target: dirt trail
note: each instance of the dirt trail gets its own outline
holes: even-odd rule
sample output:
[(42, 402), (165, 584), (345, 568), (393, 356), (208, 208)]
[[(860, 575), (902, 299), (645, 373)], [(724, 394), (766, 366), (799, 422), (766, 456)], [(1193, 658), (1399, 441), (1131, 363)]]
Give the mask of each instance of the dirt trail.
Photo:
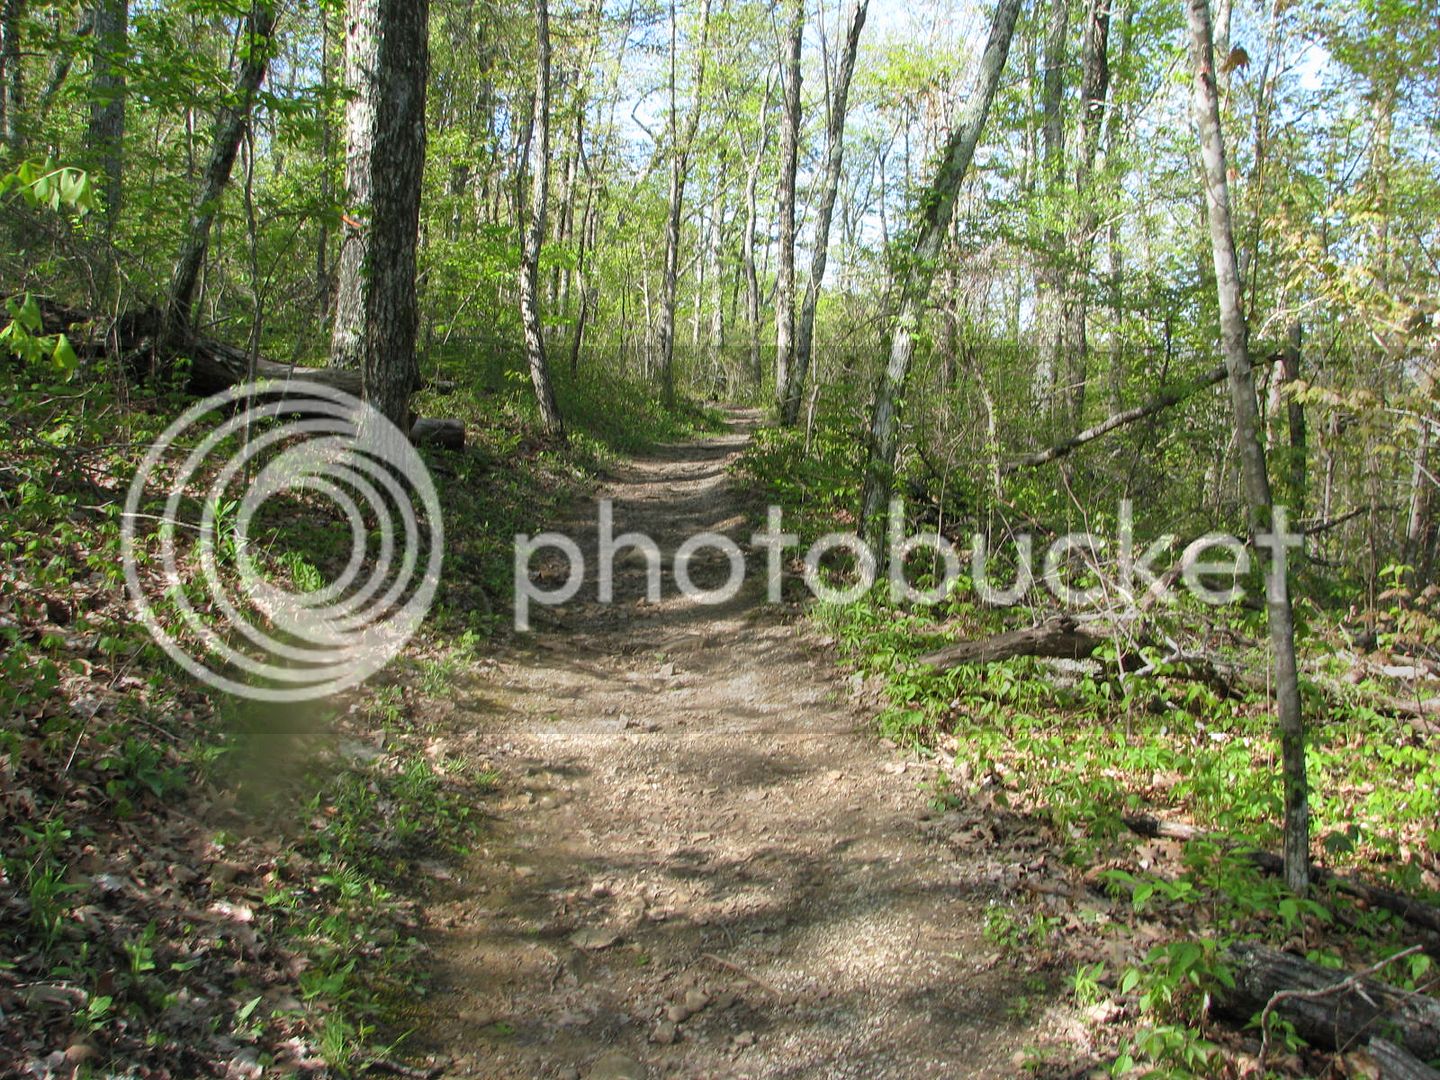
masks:
[[(643, 603), (644, 563), (635, 556), (617, 562), (616, 603), (601, 607), (590, 589), (544, 618), (458, 698), (443, 750), (500, 768), (504, 790), (478, 852), (429, 910), (438, 987), (413, 1042), (455, 1077), (972, 1077), (1018, 1075), (1018, 1052), (1054, 1036), (1057, 1016), (1037, 1004), (1036, 979), (1012, 967), (982, 935), (986, 903), (997, 894), (997, 853), (958, 849), (944, 839), (955, 827), (926, 810), (925, 767), (884, 748), (866, 731), (860, 690), (836, 670), (830, 651), (793, 612), (766, 603), (759, 557), (735, 601), (708, 608), (676, 596), (668, 556), (697, 529), (724, 532), (746, 547), (754, 520), (726, 473), (757, 417), (736, 411), (730, 431), (627, 463), (599, 495), (616, 500), (616, 531), (648, 532), (665, 552), (665, 594), (660, 604)], [(587, 501), (563, 530), (593, 554), (596, 504)]]

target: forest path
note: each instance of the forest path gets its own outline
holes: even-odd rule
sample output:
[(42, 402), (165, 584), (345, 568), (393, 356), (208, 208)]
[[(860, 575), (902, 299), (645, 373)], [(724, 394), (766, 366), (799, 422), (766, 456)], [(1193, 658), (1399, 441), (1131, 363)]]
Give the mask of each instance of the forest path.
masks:
[(764, 603), (763, 551), (752, 557), (746, 588), (730, 603), (708, 608), (680, 597), (670, 574), (670, 555), (699, 529), (726, 533), (747, 549), (755, 518), (726, 472), (758, 421), (758, 413), (734, 410), (728, 431), (623, 463), (598, 495), (615, 500), (615, 529), (652, 535), (666, 557), (661, 603), (643, 603), (644, 563), (636, 554), (617, 559), (615, 604), (594, 603), (595, 502), (584, 501), (558, 529), (575, 538), (591, 561), (585, 590), (566, 606), (536, 613), (536, 627), (459, 690), (439, 750), (500, 769), (502, 791), (476, 851), (460, 872), (440, 885), (428, 912), (436, 980), (409, 1049), (429, 1053), (453, 1077), (982, 1077), (1019, 1075), (1018, 1053), (1055, 1035), (1056, 1015), (1044, 1009), (1036, 977), (1016, 968), (983, 935), (986, 906), (1013, 855), (956, 838), (957, 815), (933, 816), (919, 785), (932, 774), (867, 735), (857, 686), (836, 670), (829, 648), (793, 610)]

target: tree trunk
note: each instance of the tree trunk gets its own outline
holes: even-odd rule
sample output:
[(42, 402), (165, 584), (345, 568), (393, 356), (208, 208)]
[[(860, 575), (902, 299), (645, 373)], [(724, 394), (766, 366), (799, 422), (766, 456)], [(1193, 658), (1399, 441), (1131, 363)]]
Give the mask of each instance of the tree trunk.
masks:
[[(1049, 19), (1044, 47), (1041, 99), (1042, 123), (1042, 187), (1052, 205), (1046, 209), (1052, 214), (1063, 190), (1064, 160), (1064, 66), (1067, 52), (1070, 0), (1050, 0)], [(1048, 411), (1053, 405), (1053, 394), (1059, 377), (1061, 326), (1061, 295), (1065, 276), (1057, 260), (1062, 256), (1063, 236), (1058, 228), (1048, 227), (1046, 231), (1046, 251), (1041, 257), (1036, 278), (1036, 304), (1037, 368), (1035, 378), (1036, 396)]]
[(771, 83), (768, 78), (761, 102), (759, 129), (755, 150), (747, 170), (745, 190), (746, 216), (742, 239), (742, 263), (746, 289), (746, 308), (749, 336), (749, 373), (752, 384), (757, 388), (763, 383), (763, 370), (760, 341), (760, 315), (761, 299), (754, 250), (757, 221), (757, 185), (767, 146)]
[(1075, 180), (1076, 218), (1067, 253), (1071, 261), (1063, 304), (1065, 341), (1066, 381), (1069, 391), (1068, 411), (1070, 431), (1083, 423), (1088, 370), (1088, 294), (1094, 242), (1100, 219), (1100, 203), (1092, 188), (1111, 75), (1108, 60), (1111, 0), (1091, 0), (1087, 13), (1084, 36), (1084, 58), (1081, 88), (1081, 136)]
[[(1307, 474), (1307, 434), (1303, 405), (1285, 390), (1300, 379), (1303, 332), (1299, 321), (1291, 321), (1287, 334), (1287, 343), (1279, 358), (1280, 364), (1272, 378), (1268, 411), (1267, 452), (1271, 455), (1284, 505), (1289, 508), (1292, 518), (1301, 518), (1305, 509)], [(1282, 442), (1282, 432), (1287, 441)]]
[[(331, 287), (329, 267), (329, 215), (319, 215), (315, 252), (315, 276), (316, 314), (322, 325), (330, 311)], [(325, 205), (331, 205), (333, 198), (332, 172), (330, 168), (333, 138), (331, 111), (327, 106), (320, 117), (321, 195)], [(330, 102), (331, 74), (330, 26), (328, 14), (322, 6), (319, 11), (321, 37), (320, 76), (322, 100)]]
[(777, 181), (778, 225), (778, 272), (775, 301), (776, 336), (776, 394), (777, 412), (783, 417), (792, 392), (794, 377), (796, 185), (801, 117), (801, 53), (805, 13), (804, 0), (790, 0), (790, 14), (785, 41), (785, 61), (782, 67), (782, 93), (780, 171)]
[[(1123, 409), (1123, 393), (1129, 365), (1125, 319), (1125, 254), (1122, 238), (1122, 222), (1119, 215), (1113, 215), (1108, 226), (1109, 258), (1107, 289), (1111, 320), (1108, 369), (1109, 411), (1113, 414)], [(1106, 164), (1116, 190), (1123, 190), (1125, 182), (1125, 153), (1133, 124), (1133, 117), (1120, 112), (1118, 99), (1109, 110), (1106, 132)], [(1122, 72), (1127, 70), (1134, 36), (1135, 4), (1132, 0), (1123, 0), (1117, 67)]]
[(102, 190), (106, 226), (112, 230), (120, 212), (123, 192), (123, 144), (125, 128), (129, 0), (97, 0), (94, 12), (92, 85), (88, 143), (96, 165), (104, 177)]
[(378, 75), (378, 0), (359, 3), (350, 0), (345, 17), (344, 67), (343, 88), (348, 97), (345, 113), (345, 211), (342, 216), (334, 301), (334, 319), (329, 363), (332, 367), (359, 370), (364, 360), (365, 315), (364, 274), (369, 243), (368, 218), (372, 210), (373, 182), (372, 155), (376, 113), (380, 89)]
[[(1243, 467), (1252, 539), (1271, 526), (1273, 507), (1260, 431), (1253, 372), (1250, 359), (1232, 227), (1225, 152), (1220, 122), (1208, 0), (1186, 0), (1191, 35), (1195, 117), (1198, 125), (1221, 326), (1221, 341), (1228, 374), (1238, 449)], [(1269, 569), (1273, 584), (1267, 588), (1267, 618), (1274, 657), (1278, 723), (1282, 748), (1285, 814), (1283, 851), (1287, 887), (1303, 896), (1309, 886), (1309, 820), (1303, 724), (1297, 678), (1292, 607), (1281, 561), (1272, 550)]]
[(417, 314), (415, 271), (425, 147), (425, 103), (428, 68), (428, 0), (349, 0), (346, 16), (346, 82), (350, 97), (346, 113), (346, 178), (348, 213), (340, 263), (331, 362), (335, 367), (360, 367), (367, 400), (401, 430), (408, 430), (409, 399), (419, 381), (416, 358)]
[[(1436, 533), (1433, 509), (1435, 478), (1431, 458), (1433, 440), (1431, 426), (1423, 416), (1412, 462), (1410, 485), (1411, 490), (1405, 540), (1401, 560), (1409, 569), (1406, 573), (1406, 584), (1417, 593), (1428, 583), (1430, 575), (1430, 553), (1434, 545)], [(1434, 378), (1427, 374), (1420, 378), (1418, 389), (1420, 401), (1429, 401), (1433, 393)]]
[(191, 212), (186, 235), (172, 273), (162, 331), (162, 349), (169, 350), (181, 347), (191, 332), (192, 306), (209, 247), (211, 232), (242, 141), (249, 123), (254, 100), (267, 72), (276, 20), (274, 0), (258, 0), (252, 6), (247, 21), (236, 89), (228, 104), (222, 105), (215, 126), (210, 155)]
[(683, 134), (680, 130), (677, 105), (678, 21), (675, 0), (670, 1), (671, 48), (669, 82), (670, 103), (669, 124), (671, 138), (666, 247), (660, 317), (660, 356), (663, 399), (667, 405), (673, 404), (675, 392), (674, 353), (675, 326), (683, 204), (689, 156), (698, 128), (702, 109), (711, 0), (702, 0), (701, 31), (696, 57), (696, 78), (693, 96)]
[[(565, 429), (550, 377), (540, 309), (540, 275), (539, 264), (546, 228), (550, 147), (549, 131), (551, 50), (547, 0), (534, 0), (537, 35), (536, 76), (531, 118), (522, 159), (528, 156), (532, 176), (529, 211), (522, 247), (519, 286), (521, 316), (527, 361), (543, 429), (550, 436), (564, 443)], [(522, 168), (520, 203), (524, 205)]]
[(0, 0), (0, 140), (10, 152), (12, 159), (18, 159), (24, 154), (25, 146), (23, 115), (24, 101), (23, 54), (21, 46), (21, 27), (25, 16), (26, 0)]
[[(1214, 50), (1223, 60), (1230, 55), (1232, 14), (1233, 5), (1232, 0), (1217, 0), (1214, 17)], [(1222, 63), (1216, 74), (1217, 86), (1222, 96), (1229, 96), (1229, 72), (1227, 64)]]
[(937, 174), (921, 198), (919, 217), (907, 257), (899, 269), (898, 304), (891, 328), (888, 362), (877, 387), (868, 434), (867, 458), (861, 504), (861, 519), (864, 536), (879, 559), (882, 553), (897, 452), (900, 405), (915, 349), (915, 342), (941, 248), (963, 183), (1003, 72), (1021, 0), (999, 0), (985, 50), (981, 58), (975, 85), (946, 144)]
[(1382, 1080), (1440, 1080), (1440, 1071), (1430, 1067), (1413, 1055), (1385, 1039), (1371, 1036), (1367, 1048), (1370, 1058), (1379, 1069)]
[(592, 176), (588, 180), (586, 201), (580, 224), (574, 287), (579, 302), (570, 348), (569, 367), (572, 376), (577, 375), (591, 303), (591, 288), (587, 271), (587, 264), (594, 241), (595, 219), (598, 209), (594, 180)]
[(858, 0), (850, 25), (834, 84), (829, 107), (826, 170), (817, 208), (811, 270), (801, 308), (789, 390), (782, 405), (781, 420), (787, 426), (793, 426), (797, 420), (811, 358), (816, 310), (827, 264), (830, 227), (843, 164), (845, 123), (848, 107), (848, 93), (854, 69), (860, 36), (867, 14), (868, 0)]

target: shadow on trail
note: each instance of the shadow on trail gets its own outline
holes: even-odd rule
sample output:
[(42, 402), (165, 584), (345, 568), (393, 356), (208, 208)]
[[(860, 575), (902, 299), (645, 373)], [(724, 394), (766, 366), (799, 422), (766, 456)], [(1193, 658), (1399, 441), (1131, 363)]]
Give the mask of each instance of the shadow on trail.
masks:
[[(711, 607), (677, 596), (668, 562), (675, 548), (695, 530), (721, 531), (745, 547), (755, 524), (745, 497), (728, 484), (729, 466), (746, 439), (739, 431), (625, 462), (602, 495), (615, 500), (617, 530), (650, 534), (666, 556), (661, 601), (641, 602), (645, 566), (617, 560), (617, 603), (597, 604), (592, 584), (494, 660), (475, 692), (492, 706), (475, 714), (457, 710), (435, 749), (496, 767), (504, 778), (492, 829), (430, 910), (437, 995), (424, 1011), (418, 1045), (444, 1056), (448, 1076), (583, 1077), (606, 1052), (623, 1054), (630, 1075), (702, 1077), (1012, 1077), (1016, 1052), (1054, 1036), (1055, 1025), (1031, 1015), (1038, 976), (1016, 970), (983, 935), (987, 906), (1006, 895), (1001, 851), (957, 851), (934, 829), (925, 789), (934, 772), (922, 762), (900, 762), (868, 736), (868, 704), (795, 612), (769, 603), (754, 552), (739, 596)], [(576, 540), (593, 566), (597, 526), (593, 499), (556, 527)], [(754, 426), (753, 414), (736, 414), (736, 426)]]

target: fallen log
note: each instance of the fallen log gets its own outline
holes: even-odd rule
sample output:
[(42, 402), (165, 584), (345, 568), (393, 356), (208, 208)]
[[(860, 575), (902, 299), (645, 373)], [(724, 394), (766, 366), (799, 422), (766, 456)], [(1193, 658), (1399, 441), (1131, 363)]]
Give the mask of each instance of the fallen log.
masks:
[[(1146, 418), (1182, 402), (1204, 390), (1226, 380), (1227, 374), (1225, 366), (1220, 365), (1205, 373), (1196, 380), (1163, 389), (1146, 403), (1117, 413), (1061, 442), (1005, 463), (1001, 468), (1002, 475), (1009, 475), (1023, 468), (1037, 467), (1067, 456), (1077, 449), (1119, 428)], [(1280, 353), (1255, 359), (1255, 367), (1280, 360)]]
[(206, 339), (190, 339), (179, 354), (190, 360), (187, 389), (200, 396), (217, 393), (253, 378), (275, 380), (280, 382), (303, 381), (337, 389), (358, 398), (364, 395), (359, 371), (330, 368), (304, 368), (251, 356), (248, 352), (225, 343)]
[(1038, 626), (1005, 632), (982, 640), (956, 643), (920, 658), (920, 662), (943, 669), (974, 663), (993, 663), (1020, 656), (1074, 659), (1088, 659), (1106, 640), (1079, 628), (1074, 619), (1064, 614), (1053, 616)]
[[(1373, 907), (1389, 911), (1415, 926), (1440, 934), (1440, 907), (1389, 889), (1367, 883), (1321, 866), (1311, 866), (1311, 876), (1314, 883), (1328, 885)], [(1130, 831), (1148, 838), (1166, 838), (1187, 841), (1203, 839), (1222, 844), (1228, 843), (1222, 838), (1185, 823), (1172, 822), (1146, 815), (1122, 817), (1122, 821)], [(1277, 854), (1259, 850), (1246, 850), (1240, 853), (1264, 873), (1279, 876), (1283, 871), (1283, 858)]]
[(417, 418), (412, 426), (410, 433), (411, 442), (417, 446), (428, 446), (451, 450), (463, 450), (465, 445), (465, 427), (463, 422), (457, 419)]
[[(212, 395), (251, 378), (315, 383), (361, 397), (363, 393), (360, 372), (330, 368), (303, 368), (270, 360), (224, 342), (192, 335), (174, 348), (173, 357), (187, 361), (186, 389), (198, 396)], [(70, 308), (45, 298), (36, 298), (45, 333), (67, 332), (94, 340), (98, 352), (114, 352), (131, 370), (149, 371), (160, 359), (170, 363), (171, 355), (156, 357), (163, 313), (151, 306), (128, 311), (113, 319)]]
[(1381, 1080), (1440, 1080), (1440, 1072), (1424, 1063), (1408, 1052), (1385, 1039), (1372, 1037), (1367, 1048), (1369, 1056), (1379, 1070)]
[(1234, 987), (1221, 989), (1214, 997), (1217, 1014), (1244, 1022), (1267, 1010), (1294, 1025), (1296, 1033), (1311, 1045), (1324, 1050), (1344, 1051), (1361, 1046), (1378, 1036), (1423, 1061), (1440, 1056), (1440, 1001), (1420, 993), (1409, 992), (1375, 979), (1325, 968), (1288, 953), (1251, 941), (1233, 945), (1225, 955), (1234, 978)]

